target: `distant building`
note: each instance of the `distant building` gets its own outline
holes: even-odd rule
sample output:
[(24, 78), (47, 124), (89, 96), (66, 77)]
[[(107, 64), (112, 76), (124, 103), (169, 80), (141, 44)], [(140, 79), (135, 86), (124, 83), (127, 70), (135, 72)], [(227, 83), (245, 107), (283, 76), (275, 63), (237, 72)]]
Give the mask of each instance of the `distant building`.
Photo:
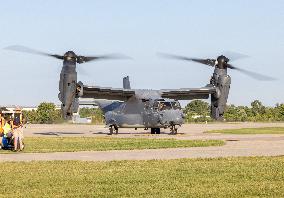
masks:
[[(4, 114), (7, 116), (5, 117), (15, 118), (17, 115), (22, 114), (22, 111), (37, 111), (38, 107), (36, 106), (25, 106), (9, 105), (11, 106), (4, 107), (0, 107), (0, 111)], [(72, 122), (75, 123), (87, 124), (92, 123), (92, 117), (82, 118), (80, 117), (79, 113), (74, 113), (73, 115)], [(94, 100), (90, 99), (88, 100), (84, 100), (80, 101), (80, 105), (84, 107), (85, 106), (93, 106), (93, 108), (98, 108), (95, 103)], [(61, 110), (61, 106), (60, 105), (56, 105), (56, 110)]]
[(5, 119), (11, 119), (18, 120), (18, 122), (22, 121), (22, 109), (20, 107), (16, 106), (11, 106), (7, 107), (1, 107), (0, 110), (2, 114)]
[[(4, 116), (5, 117), (9, 118), (22, 117), (22, 112), (25, 111), (36, 111), (38, 107), (34, 106), (22, 106), (13, 105), (5, 107), (0, 107), (0, 110)], [(57, 105), (56, 108), (58, 111), (59, 109), (60, 111), (61, 107)]]
[[(192, 118), (195, 119), (203, 117), (202, 115), (192, 115)], [(206, 118), (210, 118), (210, 116), (205, 116)]]
[[(12, 105), (14, 106), (8, 106), (6, 107), (7, 109), (12, 111), (16, 109), (21, 109), (23, 111), (34, 111), (32, 110), (36, 111), (38, 107), (36, 106), (18, 106)], [(58, 105), (56, 105), (56, 110), (60, 110), (62, 108)]]
[(98, 108), (98, 107), (95, 101), (97, 100), (93, 99), (86, 98), (84, 99), (80, 99), (79, 102), (80, 107), (88, 107), (92, 106), (92, 108)]
[(36, 111), (37, 109), (37, 107), (33, 107), (32, 106), (28, 107), (22, 107), (22, 110), (25, 111), (34, 111), (32, 110)]

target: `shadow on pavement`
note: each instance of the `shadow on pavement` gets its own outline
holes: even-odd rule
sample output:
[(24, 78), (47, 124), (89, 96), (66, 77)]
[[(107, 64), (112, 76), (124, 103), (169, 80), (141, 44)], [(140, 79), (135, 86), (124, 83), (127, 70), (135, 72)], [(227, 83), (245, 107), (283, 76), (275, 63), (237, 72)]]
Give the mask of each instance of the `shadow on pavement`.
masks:
[(83, 134), (85, 133), (75, 132), (37, 132), (39, 133), (34, 133), (32, 134), (39, 135), (53, 136), (56, 135), (54, 136), (67, 135), (74, 135)]
[[(118, 132), (118, 135), (154, 135), (156, 134), (152, 134), (149, 132)], [(93, 132), (95, 133), (91, 133), (95, 135), (102, 134), (100, 135), (104, 134), (107, 135), (110, 133), (108, 132)], [(171, 132), (159, 132), (161, 133), (156, 135), (173, 135), (169, 133)], [(178, 133), (178, 135), (182, 135), (186, 133)], [(115, 135), (115, 132), (112, 134)]]

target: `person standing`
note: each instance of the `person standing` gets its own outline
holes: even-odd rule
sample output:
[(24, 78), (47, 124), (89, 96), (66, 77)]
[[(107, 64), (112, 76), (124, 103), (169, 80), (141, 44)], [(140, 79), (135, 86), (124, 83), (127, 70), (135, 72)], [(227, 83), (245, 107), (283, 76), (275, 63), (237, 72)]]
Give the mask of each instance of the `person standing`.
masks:
[(23, 125), (22, 123), (18, 124), (14, 123), (13, 137), (14, 139), (14, 151), (19, 151), (23, 150), (24, 146), (23, 141)]
[(0, 150), (3, 146), (2, 141), (4, 134), (4, 129), (3, 128), (5, 124), (5, 120), (2, 116), (2, 112), (0, 112)]

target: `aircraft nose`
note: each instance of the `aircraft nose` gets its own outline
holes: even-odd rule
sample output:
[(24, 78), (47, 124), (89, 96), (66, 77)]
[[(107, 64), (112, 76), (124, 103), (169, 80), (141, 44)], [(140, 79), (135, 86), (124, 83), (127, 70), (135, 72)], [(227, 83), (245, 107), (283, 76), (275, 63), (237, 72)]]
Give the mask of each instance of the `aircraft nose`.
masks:
[(171, 124), (178, 125), (179, 125), (183, 123), (183, 116), (182, 112), (175, 110), (166, 110), (168, 111), (163, 111), (165, 112), (160, 113), (160, 118), (161, 124), (168, 125), (173, 125)]

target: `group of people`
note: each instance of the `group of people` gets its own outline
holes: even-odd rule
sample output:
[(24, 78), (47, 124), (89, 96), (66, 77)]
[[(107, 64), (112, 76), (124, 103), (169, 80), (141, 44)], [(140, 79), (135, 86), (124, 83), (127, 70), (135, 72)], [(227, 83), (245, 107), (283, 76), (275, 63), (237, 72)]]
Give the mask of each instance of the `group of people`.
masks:
[(11, 118), (5, 119), (0, 112), (0, 149), (19, 151), (20, 151), (24, 149), (23, 136), (23, 123), (18, 118), (12, 119)]

